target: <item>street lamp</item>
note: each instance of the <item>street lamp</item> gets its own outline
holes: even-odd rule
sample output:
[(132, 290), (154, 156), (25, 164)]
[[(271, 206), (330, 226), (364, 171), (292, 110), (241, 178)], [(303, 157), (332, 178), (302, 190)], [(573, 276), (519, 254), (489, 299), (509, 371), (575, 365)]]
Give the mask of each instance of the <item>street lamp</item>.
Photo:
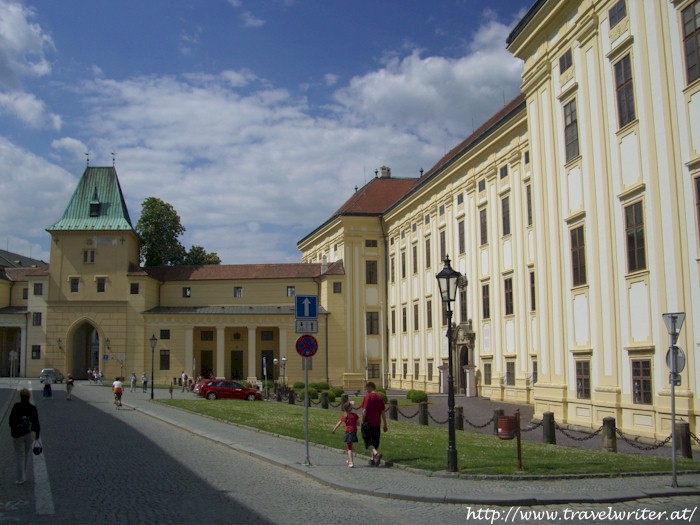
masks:
[(672, 443), (672, 487), (677, 487), (676, 454), (675, 415), (675, 387), (677, 378), (680, 379), (680, 374), (684, 367), (684, 358), (679, 371), (679, 357), (678, 352), (680, 349), (675, 345), (685, 318), (685, 312), (679, 312), (675, 313), (666, 313), (662, 314), (663, 319), (669, 335), (670, 343), (667, 358), (667, 363), (671, 370), (670, 378), (671, 388), (671, 393)]
[(153, 333), (149, 340), (152, 351), (152, 360), (151, 383), (151, 395), (150, 397), (152, 401), (154, 398), (154, 352), (157, 342), (157, 337)]
[(284, 385), (286, 384), (285, 377), (285, 371), (287, 358), (284, 355), (281, 359), (281, 364), (282, 380), (282, 384)]
[(448, 446), (447, 457), (448, 463), (447, 470), (450, 472), (458, 472), (457, 452), (455, 444), (455, 432), (454, 409), (455, 405), (452, 346), (452, 339), (451, 335), (452, 327), (452, 303), (456, 300), (457, 284), (461, 274), (451, 267), (449, 257), (445, 256), (444, 263), (444, 267), (436, 276), (439, 286), (443, 305), (446, 310), (447, 318), (448, 358)]

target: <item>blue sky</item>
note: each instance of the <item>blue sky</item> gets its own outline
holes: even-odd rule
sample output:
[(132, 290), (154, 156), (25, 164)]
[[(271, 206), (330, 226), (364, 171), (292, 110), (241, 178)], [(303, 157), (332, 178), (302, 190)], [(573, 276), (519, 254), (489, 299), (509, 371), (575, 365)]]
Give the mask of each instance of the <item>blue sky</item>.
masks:
[(196, 244), (218, 253), (225, 264), (299, 261), (296, 242), (323, 222), (383, 165), (391, 166), (394, 177), (417, 177), (421, 168), (426, 170), (519, 92), (522, 64), (506, 51), (505, 38), (531, 5), (532, 0), (479, 1), (475, 0), (119, 0), (0, 0), (0, 248), (48, 261), (50, 238), (45, 229), (60, 218), (85, 166), (87, 151), (92, 166), (112, 165), (112, 152), (134, 226), (146, 197), (155, 196), (175, 206), (187, 231), (181, 240), (186, 247)]

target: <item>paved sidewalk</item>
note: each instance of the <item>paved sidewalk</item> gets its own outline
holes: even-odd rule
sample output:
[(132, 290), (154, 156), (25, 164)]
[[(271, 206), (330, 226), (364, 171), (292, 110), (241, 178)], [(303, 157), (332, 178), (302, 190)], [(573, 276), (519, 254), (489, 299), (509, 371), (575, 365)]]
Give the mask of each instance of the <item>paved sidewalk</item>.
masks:
[[(359, 457), (354, 470), (345, 466), (345, 451), (310, 443), (307, 466), (306, 444), (301, 440), (291, 439), (228, 423), (151, 402), (150, 393), (130, 392), (127, 386), (122, 410), (131, 408), (184, 430), (230, 447), (238, 451), (315, 479), (324, 484), (342, 490), (382, 497), (439, 503), (462, 503), (500, 505), (538, 505), (564, 503), (610, 503), (645, 498), (700, 495), (700, 474), (678, 475), (679, 488), (671, 488), (671, 475), (652, 476), (603, 477), (571, 479), (534, 479), (472, 478), (460, 477), (447, 473), (429, 473), (396, 465), (392, 468), (373, 468)], [(73, 393), (76, 398), (95, 404), (114, 403), (110, 389), (79, 382)], [(176, 390), (173, 394), (174, 399), (192, 399), (194, 395)], [(170, 397), (165, 390), (156, 390), (156, 399)]]

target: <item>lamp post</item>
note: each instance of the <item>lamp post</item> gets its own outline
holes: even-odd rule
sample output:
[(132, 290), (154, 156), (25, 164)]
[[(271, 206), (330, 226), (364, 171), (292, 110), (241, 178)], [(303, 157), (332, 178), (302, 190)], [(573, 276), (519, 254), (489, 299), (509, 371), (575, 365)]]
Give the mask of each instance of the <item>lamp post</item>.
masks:
[(153, 333), (149, 340), (152, 351), (152, 359), (151, 382), (151, 393), (150, 397), (152, 401), (154, 398), (154, 352), (157, 342), (157, 337)]
[(285, 385), (286, 385), (285, 376), (286, 360), (287, 362), (286, 356), (283, 356), (281, 359), (281, 364), (282, 380), (282, 384)]
[(444, 263), (444, 267), (436, 276), (438, 281), (442, 302), (447, 314), (448, 361), (448, 443), (447, 458), (448, 464), (446, 469), (450, 472), (454, 472), (458, 471), (457, 453), (455, 442), (455, 431), (454, 406), (455, 408), (452, 344), (452, 305), (451, 303), (455, 301), (458, 281), (462, 275), (451, 267), (449, 257), (445, 256)]
[(679, 312), (677, 313), (666, 313), (662, 314), (669, 336), (670, 342), (667, 358), (667, 363), (671, 371), (670, 377), (671, 389), (671, 408), (672, 430), (671, 443), (672, 441), (672, 487), (677, 487), (676, 453), (675, 424), (675, 391), (676, 379), (680, 377), (680, 373), (684, 366), (684, 360), (679, 371), (679, 359), (678, 352), (680, 349), (675, 345), (685, 318), (685, 312)]

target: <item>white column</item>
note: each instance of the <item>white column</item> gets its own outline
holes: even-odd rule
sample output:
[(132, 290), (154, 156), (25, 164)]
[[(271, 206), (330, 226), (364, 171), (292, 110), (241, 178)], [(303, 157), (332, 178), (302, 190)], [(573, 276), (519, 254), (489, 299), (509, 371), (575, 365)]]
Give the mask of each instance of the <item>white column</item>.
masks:
[(247, 377), (249, 381), (253, 381), (257, 379), (256, 372), (256, 326), (249, 327), (248, 328), (247, 354), (248, 358), (248, 364)]
[(225, 338), (225, 327), (216, 327), (216, 356), (215, 377), (226, 377), (225, 364), (224, 348)]
[(194, 361), (193, 348), (193, 329), (194, 328), (190, 327), (185, 328), (184, 353), (184, 369), (188, 376), (193, 378), (197, 377), (196, 365)]

